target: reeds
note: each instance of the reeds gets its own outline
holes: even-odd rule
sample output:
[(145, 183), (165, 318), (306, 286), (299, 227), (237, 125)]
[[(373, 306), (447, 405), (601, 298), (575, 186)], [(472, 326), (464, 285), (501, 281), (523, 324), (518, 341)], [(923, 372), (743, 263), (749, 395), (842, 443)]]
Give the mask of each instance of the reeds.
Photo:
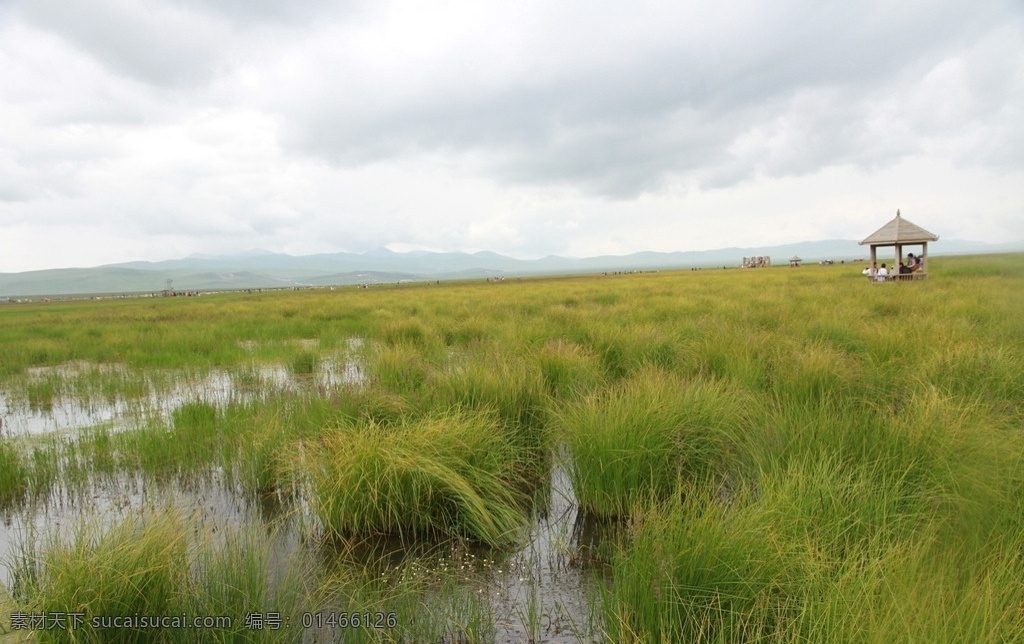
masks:
[(293, 358), (290, 364), (292, 373), (296, 375), (307, 376), (314, 374), (322, 362), (319, 353), (308, 350), (301, 352)]

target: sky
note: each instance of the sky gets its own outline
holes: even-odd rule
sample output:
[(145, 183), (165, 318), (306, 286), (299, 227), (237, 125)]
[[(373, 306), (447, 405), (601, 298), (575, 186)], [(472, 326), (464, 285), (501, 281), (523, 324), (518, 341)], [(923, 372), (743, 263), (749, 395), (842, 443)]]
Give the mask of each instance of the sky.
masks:
[(945, 238), (995, 242), (1024, 240), (1024, 4), (1017, 0), (878, 1), (798, 0), (558, 0), (408, 0), (0, 0), (0, 273), (262, 250), (298, 255), (376, 250), (491, 251), (522, 258), (749, 247), (827, 239), (863, 239), (900, 211), (911, 222)]

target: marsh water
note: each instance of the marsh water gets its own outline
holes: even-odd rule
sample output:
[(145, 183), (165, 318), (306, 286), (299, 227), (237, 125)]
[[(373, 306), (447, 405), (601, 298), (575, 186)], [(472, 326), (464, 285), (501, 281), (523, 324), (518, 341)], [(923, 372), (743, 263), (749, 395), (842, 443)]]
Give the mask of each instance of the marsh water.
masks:
[[(321, 362), (312, 374), (297, 374), (282, 365), (261, 365), (239, 370), (215, 369), (196, 375), (165, 373), (137, 376), (123, 366), (76, 363), (47, 368), (34, 368), (27, 373), (27, 385), (47, 383), (45, 394), (20, 395), (10, 390), (0, 390), (0, 430), (10, 436), (59, 432), (72, 434), (78, 430), (105, 424), (115, 430), (136, 426), (150, 418), (167, 419), (172, 411), (188, 402), (207, 402), (219, 405), (258, 399), (279, 393), (329, 389), (345, 383), (358, 383), (365, 377), (361, 364), (356, 360), (329, 359)], [(138, 395), (132, 396), (102, 392), (90, 392), (83, 396), (61, 390), (60, 384), (90, 372), (111, 375), (120, 380), (130, 380)]]
[[(588, 552), (600, 544), (600, 535), (580, 517), (563, 466), (552, 468), (549, 505), (535, 512), (527, 539), (516, 549), (504, 551), (481, 547), (467, 547), (465, 543), (431, 544), (429, 548), (404, 550), (399, 544), (380, 543), (368, 545), (359, 564), (380, 567), (410, 565), (428, 575), (436, 571), (464, 570), (461, 582), (468, 590), (487, 598), (498, 642), (575, 642), (596, 640), (594, 617), (601, 567), (590, 563)], [(328, 544), (312, 544), (304, 537), (302, 513), (275, 498), (248, 498), (233, 491), (217, 470), (191, 480), (153, 484), (132, 476), (98, 479), (85, 489), (71, 494), (56, 492), (47, 502), (22, 512), (3, 513), (0, 531), (0, 581), (10, 587), (10, 572), (7, 565), (24, 545), (49, 542), (51, 538), (70, 539), (83, 521), (108, 523), (154, 511), (172, 508), (189, 518), (190, 524), (206, 534), (225, 534), (248, 525), (274, 526), (275, 549), (282, 560), (299, 548), (316, 548), (315, 556), (329, 566), (339, 558), (352, 559), (352, 552), (337, 552)]]
[[(566, 471), (567, 454), (553, 454), (548, 480), (537, 493), (528, 534), (515, 548), (499, 550), (456, 543), (433, 543), (423, 550), (385, 541), (368, 545), (361, 566), (413, 565), (429, 575), (432, 570), (463, 568), (465, 588), (486, 598), (498, 641), (576, 642), (593, 640), (601, 568), (589, 555), (602, 545), (602, 531), (580, 515)], [(136, 473), (96, 474), (73, 490), (56, 487), (46, 497), (2, 512), (0, 523), (0, 580), (10, 586), (10, 564), (22, 549), (70, 537), (84, 523), (104, 525), (157, 510), (175, 509), (207, 534), (223, 534), (247, 526), (259, 525), (273, 531), (277, 551), (282, 555), (303, 548), (318, 548), (317, 557), (328, 565), (339, 557), (353, 558), (353, 552), (334, 553), (329, 545), (309, 539), (311, 516), (303, 501), (274, 494), (262, 496), (241, 491), (219, 467), (157, 481)], [(110, 431), (127, 430), (153, 420), (166, 422), (176, 408), (198, 401), (221, 405), (287, 392), (322, 392), (346, 384), (358, 384), (365, 376), (360, 360), (345, 356), (320, 361), (311, 372), (299, 374), (281, 364), (237, 370), (212, 370), (196, 375), (166, 374), (136, 378), (136, 395), (79, 395), (56, 386), (46, 398), (23, 396), (11, 391), (0, 391), (0, 416), (3, 435), (40, 439), (56, 433), (73, 442), (78, 432), (101, 425)], [(89, 371), (124, 380), (133, 377), (124, 367), (74, 364), (28, 372), (28, 382), (69, 382)]]

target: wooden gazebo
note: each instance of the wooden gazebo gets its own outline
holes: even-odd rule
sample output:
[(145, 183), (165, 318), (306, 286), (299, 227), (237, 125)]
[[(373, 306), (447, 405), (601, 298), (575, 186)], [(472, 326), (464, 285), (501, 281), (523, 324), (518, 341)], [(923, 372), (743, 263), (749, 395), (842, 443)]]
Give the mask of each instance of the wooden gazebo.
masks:
[(901, 277), (924, 278), (927, 274), (927, 248), (928, 242), (938, 241), (938, 236), (901, 217), (900, 211), (897, 210), (896, 216), (890, 221), (859, 243), (870, 246), (870, 261), (874, 264), (877, 260), (877, 248), (891, 246), (895, 248), (895, 260), (890, 271), (891, 277), (897, 271), (899, 264), (903, 259), (903, 249), (907, 246), (920, 246), (921, 267), (913, 273)]
[(790, 263), (790, 267), (799, 267), (801, 263), (803, 260), (798, 256), (794, 255), (789, 261)]

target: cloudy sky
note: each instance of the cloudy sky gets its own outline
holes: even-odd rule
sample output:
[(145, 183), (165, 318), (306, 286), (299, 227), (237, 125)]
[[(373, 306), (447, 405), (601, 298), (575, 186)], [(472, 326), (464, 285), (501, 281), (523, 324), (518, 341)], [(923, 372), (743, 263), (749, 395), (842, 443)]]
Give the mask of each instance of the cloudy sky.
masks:
[(0, 0), (0, 272), (239, 252), (257, 248), (294, 254), (375, 249), (488, 250), (523, 258), (705, 249), (867, 236), (901, 209), (905, 217), (943, 237), (996, 242), (1024, 240), (1024, 5), (1018, 0), (874, 1), (764, 0), (515, 0), (397, 0)]

